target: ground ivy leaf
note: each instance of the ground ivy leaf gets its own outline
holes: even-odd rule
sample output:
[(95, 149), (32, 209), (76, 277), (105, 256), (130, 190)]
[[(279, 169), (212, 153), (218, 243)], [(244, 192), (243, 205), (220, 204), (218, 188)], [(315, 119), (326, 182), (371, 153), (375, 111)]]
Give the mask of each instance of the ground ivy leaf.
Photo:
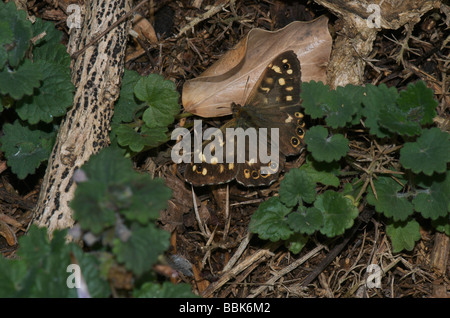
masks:
[(55, 137), (55, 133), (53, 132), (48, 133), (42, 130), (32, 130), (27, 126), (23, 125), (18, 119), (12, 124), (5, 124), (3, 128), (4, 135), (0, 139), (1, 145), (1, 149), (4, 153), (12, 170), (20, 179), (24, 179), (28, 175), (34, 173), (41, 163), (47, 161), (51, 153)]
[(20, 100), (24, 95), (33, 95), (33, 90), (41, 85), (40, 81), (44, 79), (41, 69), (37, 63), (33, 63), (27, 58), (17, 69), (9, 70), (5, 68), (4, 70), (0, 72), (0, 92), (5, 95), (8, 94), (16, 100)]
[(169, 140), (167, 134), (166, 136), (167, 128), (166, 127), (150, 128), (146, 126), (141, 127), (138, 131), (132, 125), (128, 124), (120, 124), (115, 130), (117, 137), (118, 143), (122, 146), (128, 146), (132, 152), (140, 152), (146, 148), (151, 148), (156, 147)]
[(134, 92), (134, 87), (141, 77), (137, 72), (125, 69), (124, 76), (122, 80), (122, 84), (119, 98), (115, 104), (114, 114), (112, 119), (112, 123), (118, 123), (116, 124), (132, 122), (135, 117), (137, 112), (141, 109), (145, 107), (145, 103), (144, 103), (136, 98)]
[[(307, 161), (307, 162), (302, 165), (299, 169), (305, 171), (314, 181), (322, 184), (331, 186), (338, 187), (340, 183), (339, 178), (333, 173), (327, 171), (321, 170), (317, 170), (316, 167), (319, 168), (323, 168), (316, 162)], [(339, 173), (338, 169), (335, 173)]]
[(312, 82), (303, 82), (300, 96), (302, 99), (302, 105), (305, 109), (305, 113), (309, 115), (314, 119), (324, 117), (327, 109), (327, 105), (331, 103), (334, 96), (330, 92), (330, 87), (320, 82), (310, 81)]
[(288, 221), (289, 225), (295, 232), (307, 234), (312, 234), (321, 228), (323, 224), (323, 217), (322, 212), (318, 209), (314, 207), (308, 208), (301, 206), (297, 212), (290, 213), (288, 216)]
[(114, 207), (107, 194), (107, 189), (105, 184), (94, 180), (89, 180), (91, 181), (79, 183), (75, 191), (75, 195), (73, 199), (70, 203), (70, 207), (74, 210), (74, 219), (80, 223), (81, 228), (88, 230), (95, 234), (98, 234), (108, 227), (114, 225), (115, 221), (115, 212)]
[(7, 49), (9, 43), (10, 45), (13, 41), (13, 33), (7, 21), (0, 21), (0, 70), (1, 70), (7, 61), (8, 56), (8, 52)]
[(353, 221), (358, 215), (358, 209), (353, 204), (351, 200), (334, 191), (329, 190), (318, 196), (314, 203), (314, 207), (319, 210), (320, 210), (323, 216), (323, 225), (320, 230), (321, 233), (330, 237), (334, 237), (343, 234), (345, 230), (349, 228), (353, 225)]
[(298, 233), (294, 233), (296, 234), (291, 235), (287, 241), (286, 240), (285, 244), (289, 249), (292, 253), (297, 254), (300, 252), (307, 243), (309, 239), (308, 235), (303, 235)]
[(253, 215), (249, 225), (250, 231), (258, 234), (261, 239), (270, 240), (274, 242), (281, 240), (286, 240), (293, 233), (288, 224), (285, 216), (292, 210), (281, 203), (278, 197), (272, 197), (260, 205)]
[(399, 192), (403, 187), (389, 177), (380, 176), (377, 180), (374, 180), (374, 185), (377, 194), (378, 200), (376, 199), (372, 189), (368, 192), (367, 199), (368, 203), (375, 206), (376, 211), (382, 213), (387, 217), (392, 217), (396, 221), (405, 221), (413, 212), (412, 204), (408, 201), (406, 197)]
[(302, 204), (302, 201), (309, 203), (313, 202), (316, 196), (316, 192), (315, 188), (316, 184), (312, 178), (308, 174), (305, 170), (295, 169), (291, 169), (285, 176), (281, 183), (279, 192), (280, 196), (280, 201), (287, 206), (292, 207), (298, 204)]
[(23, 10), (17, 10), (16, 5), (12, 2), (4, 3), (0, 1), (0, 21), (6, 21), (13, 33), (13, 39), (10, 47), (7, 51), (8, 57), (8, 63), (12, 68), (16, 68), (22, 61), (30, 45), (30, 40), (32, 37), (31, 22), (27, 18), (26, 12)]
[(375, 86), (371, 84), (366, 85), (366, 94), (362, 101), (364, 107), (362, 110), (362, 114), (365, 118), (365, 124), (369, 129), (370, 133), (380, 138), (383, 138), (389, 135), (389, 131), (382, 127), (380, 125), (378, 122), (380, 114), (380, 110), (383, 109), (389, 108), (393, 105), (395, 105), (399, 95), (395, 87), (388, 88), (384, 83), (378, 86)]
[(436, 230), (444, 233), (449, 236), (450, 236), (450, 212), (447, 216), (441, 217), (431, 222), (432, 226), (436, 228)]
[(364, 89), (362, 87), (349, 84), (344, 87), (338, 86), (335, 91), (329, 92), (337, 97), (331, 99), (335, 102), (328, 104), (328, 108), (326, 112), (326, 122), (329, 126), (333, 128), (344, 127), (346, 123), (351, 121), (353, 116), (357, 111), (360, 107)]
[(346, 155), (349, 149), (348, 144), (348, 140), (344, 136), (340, 134), (336, 134), (332, 136), (328, 137), (328, 133), (327, 129), (321, 126), (315, 126), (308, 130), (305, 136), (305, 141), (309, 150), (314, 158), (319, 161), (331, 162), (337, 160)]
[(33, 96), (28, 96), (21, 101), (16, 110), (22, 120), (26, 120), (32, 124), (42, 121), (48, 123), (52, 122), (55, 117), (60, 117), (66, 114), (67, 110), (72, 104), (74, 87), (71, 81), (67, 68), (56, 63), (41, 60), (35, 64), (39, 66), (40, 71), (43, 75), (42, 86), (37, 90)]
[(416, 142), (411, 142), (405, 143), (404, 147), (400, 150), (400, 162), (405, 168), (410, 169), (415, 173), (418, 173), (422, 172), (429, 176), (435, 172), (442, 173), (446, 171), (448, 162), (450, 162), (450, 145), (449, 134), (440, 130), (439, 128), (435, 127), (430, 129), (424, 130), (422, 136), (418, 137)]
[(403, 250), (411, 251), (414, 247), (416, 242), (421, 238), (420, 231), (419, 223), (413, 219), (409, 220), (400, 222), (394, 222), (387, 225), (386, 231), (392, 242), (393, 250), (394, 254)]
[(381, 125), (390, 131), (402, 135), (412, 136), (421, 134), (421, 127), (419, 123), (414, 121), (409, 121), (407, 113), (399, 108), (398, 105), (387, 105), (387, 107), (380, 110), (379, 119), (379, 124)]
[(440, 217), (444, 217), (448, 214), (450, 203), (450, 178), (447, 170), (447, 173), (439, 175), (434, 175), (431, 177), (419, 176), (416, 180), (417, 185), (423, 189), (417, 189), (417, 194), (412, 201), (415, 210), (421, 213), (423, 217), (435, 220)]
[(423, 81), (419, 81), (417, 82), (408, 84), (407, 89), (400, 92), (400, 96), (397, 102), (400, 108), (408, 114), (407, 116), (409, 120), (419, 123), (422, 125), (431, 124), (433, 121), (433, 119), (436, 115), (436, 107), (438, 106), (438, 102), (433, 98), (433, 91), (427, 87)]
[(151, 128), (166, 127), (173, 122), (174, 116), (178, 114), (180, 110), (178, 103), (179, 95), (173, 82), (169, 80), (165, 80), (161, 75), (155, 74), (150, 74), (149, 76), (139, 79), (134, 89), (135, 94), (138, 99), (147, 103), (148, 107), (144, 112), (143, 119), (147, 126)]
[(115, 239), (114, 242), (113, 251), (120, 263), (124, 263), (126, 268), (132, 271), (138, 276), (151, 269), (153, 265), (157, 260), (158, 256), (164, 252), (169, 246), (170, 233), (157, 228), (154, 224), (149, 224), (145, 226), (141, 226), (134, 222), (131, 226), (131, 231), (132, 233), (128, 240), (124, 242), (119, 239)]
[(152, 179), (147, 175), (137, 175), (129, 184), (132, 195), (132, 199), (129, 206), (121, 210), (120, 213), (124, 215), (129, 220), (137, 220), (142, 224), (146, 224), (151, 220), (155, 220), (160, 217), (159, 213), (167, 207), (167, 201), (172, 197), (172, 192), (168, 187), (164, 186), (164, 181), (161, 179)]
[(22, 282), (26, 275), (28, 271), (26, 264), (24, 262), (17, 259), (7, 259), (0, 255), (0, 298), (13, 298), (22, 288)]

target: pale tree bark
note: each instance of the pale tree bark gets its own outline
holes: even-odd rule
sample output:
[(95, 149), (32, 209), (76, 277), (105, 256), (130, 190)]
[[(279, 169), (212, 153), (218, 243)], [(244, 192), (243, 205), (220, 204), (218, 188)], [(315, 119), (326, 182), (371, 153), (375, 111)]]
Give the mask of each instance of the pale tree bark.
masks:
[(350, 84), (359, 85), (363, 84), (364, 72), (365, 67), (373, 48), (373, 43), (376, 38), (377, 33), (383, 29), (397, 29), (407, 24), (412, 28), (415, 23), (419, 22), (422, 15), (434, 8), (439, 8), (441, 4), (441, 0), (314, 0), (319, 4), (327, 8), (339, 17), (340, 21), (337, 23), (340, 27), (333, 45), (332, 53), (328, 69), (327, 80), (328, 84), (333, 88)]
[[(73, 105), (61, 124), (57, 139), (50, 158), (35, 211), (33, 223), (39, 226), (48, 228), (50, 237), (55, 229), (62, 229), (73, 226), (72, 210), (68, 206), (73, 197), (76, 185), (72, 178), (76, 169), (81, 167), (91, 156), (109, 144), (110, 121), (113, 114), (113, 105), (119, 95), (121, 81), (124, 69), (124, 59), (129, 23), (127, 19), (111, 30), (80, 54), (72, 64), (72, 80), (76, 88)], [(86, 47), (96, 36), (106, 30), (130, 10), (130, 0), (92, 0), (79, 12), (84, 12), (81, 29), (72, 29), (69, 50), (71, 54)]]

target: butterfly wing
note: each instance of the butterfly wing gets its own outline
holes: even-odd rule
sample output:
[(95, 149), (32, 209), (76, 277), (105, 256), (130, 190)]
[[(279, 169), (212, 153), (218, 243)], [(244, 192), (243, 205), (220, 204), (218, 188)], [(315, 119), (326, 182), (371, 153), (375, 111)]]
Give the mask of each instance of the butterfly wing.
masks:
[(300, 111), (301, 67), (298, 59), (296, 55), (293, 51), (286, 51), (277, 56), (273, 60), (268, 66), (252, 90), (246, 103), (243, 108), (251, 119), (253, 127), (278, 128), (279, 132), (279, 146), (280, 152), (286, 156), (299, 154), (303, 147), (303, 138), (305, 131), (304, 126), (303, 115)]

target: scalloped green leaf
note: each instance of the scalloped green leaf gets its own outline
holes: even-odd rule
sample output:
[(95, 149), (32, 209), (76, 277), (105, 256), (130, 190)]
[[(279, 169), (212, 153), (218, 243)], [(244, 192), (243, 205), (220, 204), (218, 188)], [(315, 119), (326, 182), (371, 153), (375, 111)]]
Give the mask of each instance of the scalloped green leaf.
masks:
[(35, 63), (40, 68), (40, 72), (43, 74), (42, 85), (33, 96), (28, 96), (22, 100), (17, 106), (16, 110), (22, 120), (27, 120), (30, 124), (35, 124), (41, 121), (48, 123), (52, 122), (55, 117), (60, 117), (66, 114), (68, 108), (72, 105), (74, 88), (67, 68), (61, 65), (43, 60)]
[(417, 185), (422, 188), (416, 190), (417, 194), (412, 201), (415, 211), (420, 212), (423, 217), (435, 220), (440, 217), (444, 217), (448, 214), (450, 205), (450, 179), (448, 171), (447, 173), (439, 175), (434, 175), (430, 177), (420, 176), (416, 179)]
[(308, 235), (304, 235), (296, 233), (292, 235), (291, 235), (287, 241), (285, 242), (285, 246), (287, 246), (292, 253), (297, 254), (305, 247), (309, 239)]
[(320, 229), (323, 225), (324, 219), (321, 211), (314, 207), (308, 208), (301, 206), (296, 213), (294, 212), (288, 215), (288, 222), (291, 229), (298, 233), (311, 234)]
[(299, 169), (305, 171), (314, 181), (322, 184), (331, 186), (338, 187), (340, 183), (339, 179), (334, 173), (339, 173), (339, 170), (333, 171), (333, 173), (328, 171), (331, 171), (328, 163), (327, 166), (328, 170), (317, 170), (326, 168), (322, 166), (317, 162), (312, 162), (307, 160), (307, 162), (302, 165)]
[(33, 95), (33, 90), (41, 85), (40, 81), (44, 79), (44, 76), (42, 72), (41, 68), (38, 63), (33, 63), (27, 59), (16, 69), (9, 69), (5, 68), (4, 70), (0, 72), (0, 92), (5, 95), (8, 94), (16, 100), (22, 99), (24, 95)]
[(314, 207), (323, 213), (323, 225), (320, 230), (321, 233), (329, 237), (334, 237), (343, 234), (345, 230), (353, 226), (354, 220), (359, 215), (358, 209), (354, 206), (352, 201), (341, 194), (327, 189), (323, 194), (319, 195), (314, 203)]
[(383, 128), (378, 122), (380, 114), (380, 110), (392, 107), (392, 105), (395, 105), (399, 95), (395, 87), (388, 88), (384, 83), (377, 86), (370, 84), (366, 85), (365, 89), (367, 94), (363, 97), (362, 102), (364, 106), (361, 112), (365, 119), (365, 124), (369, 129), (370, 133), (380, 138), (383, 138), (389, 135), (390, 133), (387, 129)]
[(371, 187), (367, 197), (367, 202), (375, 207), (376, 211), (382, 213), (387, 217), (392, 217), (396, 221), (405, 221), (413, 212), (413, 206), (408, 200), (406, 196), (399, 192), (403, 187), (389, 177), (382, 176), (373, 182), (375, 187), (378, 199), (376, 199)]
[(288, 239), (293, 233), (288, 224), (286, 219), (286, 215), (291, 212), (291, 209), (282, 204), (278, 197), (272, 197), (260, 205), (253, 215), (249, 225), (249, 228), (252, 233), (257, 233), (261, 239), (270, 240), (274, 242)]
[(45, 32), (45, 36), (39, 40), (34, 44), (33, 52), (33, 56), (34, 60), (44, 60), (56, 64), (63, 66), (66, 70), (69, 75), (70, 73), (70, 56), (67, 52), (66, 46), (61, 43), (62, 34), (63, 33), (56, 29), (54, 23), (37, 18), (35, 23), (32, 26), (33, 36), (37, 36), (44, 32)]
[(134, 88), (137, 83), (141, 77), (138, 72), (125, 69), (124, 75), (122, 80), (122, 84), (119, 98), (115, 104), (114, 113), (112, 120), (112, 124), (116, 124), (132, 122), (136, 117), (136, 113), (140, 110), (146, 106), (144, 102), (138, 100), (135, 96), (134, 92)]
[(316, 184), (312, 178), (305, 170), (296, 169), (292, 169), (286, 174), (284, 179), (281, 181), (279, 193), (280, 197), (280, 201), (289, 207), (293, 207), (298, 204), (302, 204), (302, 201), (309, 203), (313, 202), (316, 196), (316, 189), (315, 191)]
[(164, 186), (164, 181), (161, 179), (150, 179), (149, 175), (136, 175), (129, 184), (131, 195), (131, 201), (128, 206), (123, 208), (120, 212), (123, 215), (129, 220), (138, 220), (141, 224), (145, 224), (152, 220), (156, 220), (160, 215), (160, 211), (164, 210), (167, 206), (167, 201), (172, 197), (172, 192), (169, 188)]
[(166, 133), (168, 128), (159, 127), (161, 128), (150, 128), (146, 126), (141, 127), (138, 131), (133, 125), (127, 124), (121, 124), (114, 130), (117, 136), (117, 140), (120, 145), (129, 147), (131, 151), (136, 152), (141, 152), (145, 148), (152, 148), (162, 144), (168, 141), (169, 139)]
[(405, 135), (409, 136), (420, 135), (422, 130), (420, 124), (417, 122), (409, 120), (407, 112), (402, 110), (396, 105), (387, 105), (387, 107), (380, 110), (379, 119), (379, 124), (393, 133), (397, 133), (401, 135)]
[(439, 219), (433, 220), (431, 221), (432, 226), (436, 228), (437, 231), (443, 232), (447, 235), (450, 236), (450, 214), (446, 215), (448, 216), (437, 218)]
[(131, 235), (125, 243), (119, 239), (114, 239), (113, 253), (117, 256), (117, 260), (125, 265), (126, 268), (132, 271), (138, 276), (151, 269), (153, 265), (164, 251), (167, 250), (170, 244), (170, 233), (157, 228), (154, 224), (149, 224), (145, 226), (141, 226), (134, 222), (131, 226)]
[(429, 176), (435, 172), (442, 173), (446, 171), (448, 162), (450, 162), (450, 139), (449, 141), (450, 133), (442, 132), (439, 128), (435, 127), (430, 129), (424, 130), (423, 135), (417, 138), (416, 142), (411, 142), (405, 143), (404, 147), (400, 150), (400, 162), (405, 168), (410, 169), (415, 173), (423, 172), (425, 174)]
[(24, 179), (28, 175), (34, 173), (41, 163), (47, 161), (51, 153), (56, 134), (53, 132), (48, 133), (42, 130), (32, 130), (27, 126), (23, 125), (18, 119), (12, 124), (5, 124), (3, 128), (4, 135), (0, 139), (1, 146), (0, 149), (4, 152), (7, 159), (8, 165), (12, 170), (20, 179)]
[(421, 239), (419, 223), (413, 219), (405, 221), (399, 222), (395, 222), (391, 223), (386, 226), (386, 231), (391, 240), (393, 248), (394, 254), (403, 250), (411, 251), (414, 247), (416, 242)]
[(7, 61), (8, 57), (8, 44), (12, 42), (13, 40), (13, 33), (7, 21), (0, 21), (0, 70), (1, 70)]
[(26, 264), (24, 262), (17, 259), (7, 259), (0, 255), (0, 298), (14, 298), (19, 291), (23, 288), (22, 283), (28, 271)]
[(344, 136), (340, 134), (336, 134), (329, 137), (327, 129), (321, 126), (315, 126), (308, 130), (305, 136), (305, 140), (308, 149), (311, 153), (315, 160), (321, 161), (330, 162), (338, 160), (346, 155), (349, 150), (348, 141)]
[(408, 84), (407, 89), (401, 92), (397, 102), (400, 108), (407, 113), (408, 120), (416, 122), (424, 125), (433, 123), (433, 119), (436, 115), (436, 107), (438, 106), (438, 102), (434, 99), (434, 95), (432, 90), (428, 88), (422, 80), (417, 82)]
[(74, 219), (79, 222), (82, 229), (90, 231), (95, 234), (98, 234), (107, 228), (115, 224), (116, 220), (114, 206), (108, 196), (107, 189), (107, 184), (93, 180), (81, 183), (77, 186), (73, 200), (70, 202), (70, 206), (74, 211)]
[(0, 21), (7, 22), (13, 34), (12, 40), (8, 43), (6, 49), (8, 57), (8, 64), (13, 68), (17, 67), (23, 60), (27, 51), (30, 46), (30, 41), (32, 37), (31, 22), (27, 18), (25, 11), (21, 10), (17, 10), (15, 3), (11, 1), (7, 3), (0, 2)]
[(356, 86), (349, 84), (344, 87), (338, 86), (335, 91), (329, 92), (337, 97), (332, 99), (335, 103), (329, 103), (328, 108), (326, 112), (326, 124), (333, 128), (344, 127), (348, 122), (352, 121), (353, 117), (361, 106), (361, 102), (363, 97), (364, 88), (360, 86)]
[(300, 96), (302, 100), (302, 107), (304, 107), (306, 114), (310, 115), (312, 119), (324, 117), (326, 112), (326, 106), (334, 101), (331, 100), (335, 97), (330, 93), (330, 87), (321, 82), (309, 81), (311, 82), (303, 82)]
[(137, 84), (135, 85), (134, 92), (138, 99), (147, 103), (148, 107), (144, 112), (143, 117), (142, 117), (146, 125), (151, 128), (166, 127), (174, 121), (174, 116), (178, 114), (180, 110), (178, 103), (179, 95), (173, 82), (169, 80), (165, 80), (161, 75), (155, 74), (151, 74), (147, 77), (144, 77), (138, 80)]

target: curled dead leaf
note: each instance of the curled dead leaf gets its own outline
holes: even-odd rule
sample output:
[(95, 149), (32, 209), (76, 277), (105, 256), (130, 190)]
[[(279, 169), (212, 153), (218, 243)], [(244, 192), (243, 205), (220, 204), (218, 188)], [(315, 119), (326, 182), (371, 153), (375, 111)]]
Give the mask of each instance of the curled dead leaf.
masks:
[(252, 88), (269, 62), (277, 55), (288, 50), (293, 50), (299, 58), (302, 70), (302, 81), (308, 81), (312, 80), (326, 82), (326, 71), (331, 51), (332, 39), (328, 30), (328, 19), (324, 16), (309, 22), (296, 21), (277, 31), (273, 32), (260, 29), (253, 29), (248, 34), (236, 47), (225, 54), (207, 70), (198, 77), (186, 82), (183, 88), (182, 101), (186, 111), (202, 117), (217, 117), (231, 114), (231, 102), (243, 105)]
[(13, 246), (17, 244), (18, 243), (17, 238), (14, 232), (6, 223), (1, 220), (0, 221), (0, 236), (3, 236), (6, 240), (8, 244), (8, 245)]

